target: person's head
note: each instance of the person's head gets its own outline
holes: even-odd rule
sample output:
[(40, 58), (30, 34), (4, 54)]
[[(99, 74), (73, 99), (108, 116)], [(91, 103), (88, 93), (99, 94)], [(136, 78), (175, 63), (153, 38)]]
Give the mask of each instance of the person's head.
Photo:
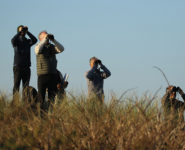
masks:
[(57, 84), (57, 89), (60, 90), (62, 89), (62, 84), (60, 83)]
[[(17, 33), (19, 33), (20, 32), (22, 36), (25, 36), (26, 32), (24, 32), (21, 30), (25, 27), (23, 25), (19, 25), (17, 28)], [(22, 31), (22, 32), (21, 33), (21, 31)]]
[(169, 86), (167, 89), (167, 91), (170, 91), (170, 99), (175, 99), (176, 97), (177, 88), (174, 86)]
[(95, 61), (97, 61), (99, 59), (95, 57), (91, 57), (89, 61), (91, 69), (94, 65)]
[(38, 36), (39, 40), (41, 41), (46, 38), (47, 34), (48, 35), (47, 31), (41, 31)]

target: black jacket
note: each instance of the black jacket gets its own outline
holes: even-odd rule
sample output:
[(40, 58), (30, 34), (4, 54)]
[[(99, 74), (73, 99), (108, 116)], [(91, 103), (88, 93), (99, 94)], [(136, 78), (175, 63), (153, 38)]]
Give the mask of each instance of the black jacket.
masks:
[[(164, 111), (168, 112), (172, 109), (176, 111), (177, 112), (180, 110), (184, 110), (185, 106), (185, 103), (179, 100), (174, 98), (175, 99), (170, 99), (170, 92), (165, 92), (167, 93), (163, 96), (162, 101), (162, 105), (164, 109)], [(179, 92), (179, 93), (184, 101), (185, 101), (185, 95), (183, 91)]]
[(27, 34), (30, 38), (31, 39), (27, 39), (26, 37), (20, 35), (20, 33), (18, 33), (13, 37), (11, 41), (14, 48), (14, 66), (17, 66), (22, 68), (26, 67), (30, 67), (31, 65), (31, 61), (30, 52), (31, 46), (35, 44), (37, 41), (36, 37), (29, 32), (27, 32)]

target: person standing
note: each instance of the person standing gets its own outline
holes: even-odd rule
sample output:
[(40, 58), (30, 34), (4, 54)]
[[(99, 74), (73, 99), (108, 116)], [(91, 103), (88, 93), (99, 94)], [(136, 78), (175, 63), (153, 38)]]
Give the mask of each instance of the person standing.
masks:
[(54, 38), (54, 35), (50, 34), (49, 35), (46, 31), (42, 31), (41, 33), (40, 31), (39, 38), (40, 42), (36, 45), (35, 49), (37, 64), (38, 85), (38, 97), (40, 104), (41, 109), (43, 110), (47, 110), (48, 108), (45, 101), (46, 89), (48, 89), (48, 97), (49, 103), (52, 102), (54, 102), (55, 94), (56, 96), (57, 86), (56, 88), (57, 82), (56, 78), (57, 70), (57, 63), (56, 54), (60, 53), (64, 51), (64, 47)]
[[(14, 80), (13, 94), (16, 94), (14, 93), (19, 92), (19, 89), (21, 81), (22, 81), (23, 89), (24, 90), (26, 86), (30, 85), (29, 84), (31, 73), (30, 69), (31, 63), (31, 59), (30, 52), (31, 46), (33, 46), (37, 41), (36, 37), (28, 31), (28, 27), (27, 26), (19, 25), (17, 29), (17, 34), (12, 38), (11, 42), (13, 46), (14, 50), (14, 62), (13, 66)], [(25, 38), (27, 34), (29, 38)]]
[(99, 58), (93, 57), (91, 58), (90, 59), (90, 65), (91, 69), (87, 72), (86, 71), (86, 76), (85, 74), (87, 80), (88, 92), (88, 97), (90, 98), (94, 97), (98, 99), (102, 104), (104, 100), (104, 92), (103, 88), (104, 80), (105, 79), (111, 76), (111, 72), (102, 64), (101, 60), (97, 59)]

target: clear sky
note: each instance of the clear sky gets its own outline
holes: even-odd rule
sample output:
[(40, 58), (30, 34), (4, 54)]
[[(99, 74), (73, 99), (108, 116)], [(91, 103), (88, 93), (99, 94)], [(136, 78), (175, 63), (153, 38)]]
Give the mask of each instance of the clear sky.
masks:
[[(185, 89), (185, 0), (90, 0), (46, 0), (42, 1), (34, 0), (19, 0), (15, 1), (9, 0), (1, 0), (0, 3), (0, 44), (0, 87), (1, 91), (11, 92), (13, 85), (13, 60), (14, 52), (11, 43), (11, 39), (16, 33), (16, 29), (18, 25), (27, 25), (32, 33), (37, 36), (40, 31), (45, 30), (54, 34), (56, 39), (64, 45), (65, 51), (57, 56), (59, 70), (63, 73), (69, 73), (69, 86), (68, 90), (79, 91), (86, 91), (86, 81), (84, 75), (89, 68), (89, 58), (93, 56), (99, 57), (112, 73), (112, 76), (105, 81), (105, 90), (107, 95), (112, 90), (119, 95), (123, 92), (128, 89), (137, 87), (136, 92), (141, 93), (146, 91), (155, 92), (159, 87), (163, 87), (162, 93), (167, 84), (160, 72), (154, 69), (153, 66), (158, 66), (163, 69), (171, 84), (177, 85)], [(31, 50), (32, 59), (31, 78), (30, 84), (37, 88), (36, 59), (33, 46)]]

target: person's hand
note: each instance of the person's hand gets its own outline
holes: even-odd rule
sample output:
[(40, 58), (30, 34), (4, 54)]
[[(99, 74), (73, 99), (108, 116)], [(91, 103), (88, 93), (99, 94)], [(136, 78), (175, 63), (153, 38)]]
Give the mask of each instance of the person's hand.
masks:
[(170, 93), (172, 92), (175, 86), (168, 86), (166, 89), (167, 92)]
[(48, 34), (47, 36), (49, 40), (54, 41), (54, 35), (52, 34)]
[(26, 26), (22, 26), (24, 27), (20, 27), (19, 31), (23, 33), (27, 33), (28, 29), (28, 27)]
[(68, 86), (68, 82), (66, 81), (64, 81), (63, 86), (64, 84), (64, 88), (66, 88)]
[(28, 31), (28, 28), (29, 27), (25, 26), (23, 28), (27, 34)]
[(61, 83), (58, 83), (57, 85), (57, 89), (60, 90), (62, 87)]
[(94, 64), (99, 65), (97, 64), (101, 65), (102, 65), (102, 64), (101, 60), (97, 59), (94, 61)]
[(101, 60), (99, 60), (98, 58), (97, 62), (101, 67), (102, 64)]

